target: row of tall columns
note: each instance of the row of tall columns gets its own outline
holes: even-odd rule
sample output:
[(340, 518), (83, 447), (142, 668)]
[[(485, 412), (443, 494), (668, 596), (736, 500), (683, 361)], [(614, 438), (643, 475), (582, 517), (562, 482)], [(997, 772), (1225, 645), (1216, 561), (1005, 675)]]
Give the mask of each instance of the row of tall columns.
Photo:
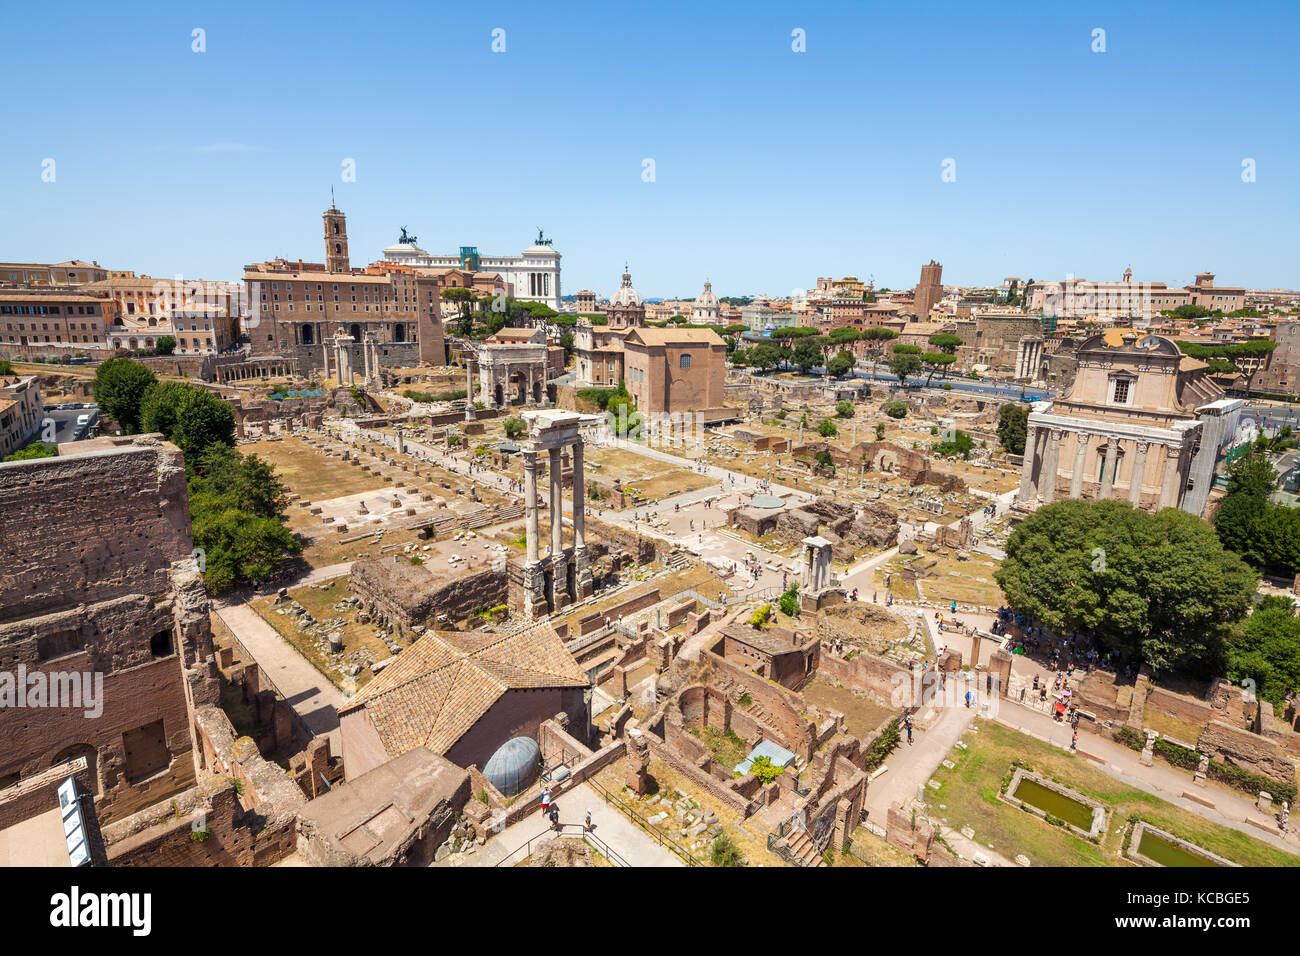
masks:
[[(1024, 507), (1039, 501), (1048, 505), (1056, 499), (1056, 480), (1059, 468), (1060, 445), (1065, 435), (1065, 431), (1037, 426), (1029, 429), (1026, 439), (1026, 448), (1018, 501)], [(1179, 464), (1181, 448), (1137, 440), (1127, 500), (1136, 507), (1141, 507), (1143, 487), (1151, 455), (1165, 449), (1164, 469), (1159, 507), (1178, 507), (1181, 499)], [(1099, 436), (1103, 438), (1099, 451), (1101, 460), (1098, 499), (1109, 500), (1113, 494), (1121, 441), (1115, 437)], [(1089, 439), (1088, 433), (1077, 433), (1069, 491), (1069, 497), (1076, 500), (1082, 498), (1085, 464)], [(1035, 464), (1041, 456), (1041, 465), (1035, 479)]]
[(271, 363), (258, 363), (251, 366), (222, 366), (217, 368), (217, 377), (219, 382), (224, 383), (261, 379), (268, 379), (274, 377), (287, 377), (295, 373), (294, 369), (287, 364)]
[[(572, 474), (574, 542), (572, 554), (573, 588), (569, 586), (568, 562), (563, 543), (562, 445), (548, 449), (549, 497), (551, 536), (550, 551), (545, 565), (540, 556), (537, 493), (537, 450), (524, 451), (524, 486), (526, 514), (526, 559), (523, 577), (525, 615), (539, 617), (590, 596), (593, 587), (585, 540), (584, 447), (580, 439), (572, 444), (573, 469)], [(546, 571), (550, 570), (550, 588), (546, 587)]]

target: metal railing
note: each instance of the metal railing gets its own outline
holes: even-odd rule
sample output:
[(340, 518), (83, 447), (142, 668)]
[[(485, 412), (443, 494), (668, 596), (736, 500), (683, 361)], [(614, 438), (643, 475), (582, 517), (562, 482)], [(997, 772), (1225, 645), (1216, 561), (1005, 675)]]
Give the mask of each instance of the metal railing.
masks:
[[(531, 856), (533, 845), (541, 840), (555, 838), (577, 838), (586, 843), (617, 867), (631, 867), (630, 863), (604, 841), (591, 832), (587, 831), (584, 824), (561, 824), (557, 827), (552, 827), (528, 840), (523, 844), (513, 850), (493, 865), (498, 867), (515, 865), (514, 858), (519, 855), (519, 862)], [(574, 835), (568, 836), (569, 831), (577, 831)]]
[(636, 825), (646, 832), (662, 846), (679, 856), (687, 866), (701, 866), (706, 865), (686, 848), (661, 831), (634, 808), (624, 802), (593, 778), (588, 778), (584, 783), (591, 787), (610, 805), (627, 817)]

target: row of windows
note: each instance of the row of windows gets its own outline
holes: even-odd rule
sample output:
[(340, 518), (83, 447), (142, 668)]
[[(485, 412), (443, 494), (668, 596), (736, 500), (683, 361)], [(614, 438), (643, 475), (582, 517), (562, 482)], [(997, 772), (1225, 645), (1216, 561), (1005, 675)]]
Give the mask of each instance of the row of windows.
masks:
[[(86, 323), (80, 323), (79, 327), (83, 332), (94, 328)], [(18, 331), (26, 331), (26, 323), (18, 323), (16, 327)], [(78, 325), (70, 322), (65, 328), (69, 331), (77, 329)], [(42, 323), (40, 327), (41, 331), (47, 331), (51, 328), (49, 323)], [(6, 329), (12, 331), (15, 327), (14, 323), (10, 322), (6, 324)], [(31, 331), (37, 331), (37, 324), (32, 322)], [(56, 323), (55, 329), (56, 331), (60, 328)]]
[[(69, 336), (66, 340), (62, 338), (51, 339), (49, 335), (39, 336), (34, 335), (30, 337), (33, 343), (41, 342), (46, 343), (67, 341), (71, 343), (94, 343), (99, 341), (95, 336)], [(14, 343), (18, 341), (17, 337), (9, 334), (8, 343)]]
[[(0, 315), (62, 315), (60, 306), (28, 305), (20, 305), (16, 306), (0, 305)], [(76, 314), (87, 315), (96, 315), (95, 306), (76, 306)], [(73, 306), (68, 306), (68, 314), (73, 315)]]

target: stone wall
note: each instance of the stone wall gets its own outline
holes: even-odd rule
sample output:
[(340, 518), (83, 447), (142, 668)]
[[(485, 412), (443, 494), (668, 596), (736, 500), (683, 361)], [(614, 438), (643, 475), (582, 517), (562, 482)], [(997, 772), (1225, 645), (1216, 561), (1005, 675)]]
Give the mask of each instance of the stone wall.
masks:
[(103, 829), (110, 866), (266, 866), (291, 855), (296, 845), (296, 812), (307, 802), (302, 792), (280, 768), (265, 761), (249, 738), (236, 739), (228, 717), (218, 708), (209, 706), (196, 710), (195, 721), (204, 770), (199, 785)]
[(415, 566), (400, 555), (396, 565), (391, 556), (354, 563), (351, 573), (350, 587), (354, 595), (363, 601), (369, 613), (386, 623), (401, 623), (406, 630), (415, 625), (428, 627), (436, 625), (441, 614), (450, 622), (462, 621), (483, 609), (507, 604), (508, 578), (506, 570), (475, 568), (448, 579), (444, 574), (435, 574), (425, 566)]
[(71, 456), (0, 464), (0, 569), (0, 623), (78, 604), (108, 600), (125, 594), (162, 595), (168, 590), (167, 571), (172, 562), (188, 556), (191, 550), (188, 502), (183, 458), (179, 450), (155, 436), (138, 436), (114, 446)]

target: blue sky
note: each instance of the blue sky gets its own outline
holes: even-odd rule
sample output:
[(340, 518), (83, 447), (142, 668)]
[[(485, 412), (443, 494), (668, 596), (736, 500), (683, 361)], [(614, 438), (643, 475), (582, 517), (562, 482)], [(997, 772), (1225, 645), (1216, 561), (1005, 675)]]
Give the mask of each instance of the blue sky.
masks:
[[(874, 276), (878, 286), (911, 287), (924, 261), (939, 259), (947, 284), (999, 283), (1003, 276), (1117, 278), (1130, 263), (1137, 278), (1181, 285), (1210, 268), (1223, 284), (1296, 287), (1300, 159), (1297, 99), (1300, 3), (1035, 3), (753, 3), (255, 4), (28, 4), (7, 10), (0, 45), (4, 149), (0, 151), (0, 261), (58, 261), (72, 256), (153, 275), (237, 279), (243, 264), (276, 256), (322, 260), (321, 219), (331, 186), (348, 217), (353, 264), (375, 260), (405, 224), (431, 253), (476, 244), (482, 254), (517, 254), (543, 227), (563, 256), (563, 291), (613, 291), (626, 260), (643, 295), (695, 295), (707, 275), (719, 294), (786, 294), (824, 275)], [(191, 52), (193, 29), (206, 30), (206, 53)], [(492, 53), (492, 29), (505, 29), (506, 52)], [(1242, 183), (1242, 159), (1256, 161), (1256, 182)], [(794, 29), (806, 31), (806, 53), (791, 52)], [(346, 158), (356, 160), (356, 182), (340, 181)], [(1105, 31), (1106, 53), (1091, 51), (1095, 28)], [(55, 182), (41, 182), (44, 159), (55, 160)], [(955, 160), (956, 182), (941, 181), (942, 163)], [(645, 158), (655, 161), (655, 182), (642, 181)]]

